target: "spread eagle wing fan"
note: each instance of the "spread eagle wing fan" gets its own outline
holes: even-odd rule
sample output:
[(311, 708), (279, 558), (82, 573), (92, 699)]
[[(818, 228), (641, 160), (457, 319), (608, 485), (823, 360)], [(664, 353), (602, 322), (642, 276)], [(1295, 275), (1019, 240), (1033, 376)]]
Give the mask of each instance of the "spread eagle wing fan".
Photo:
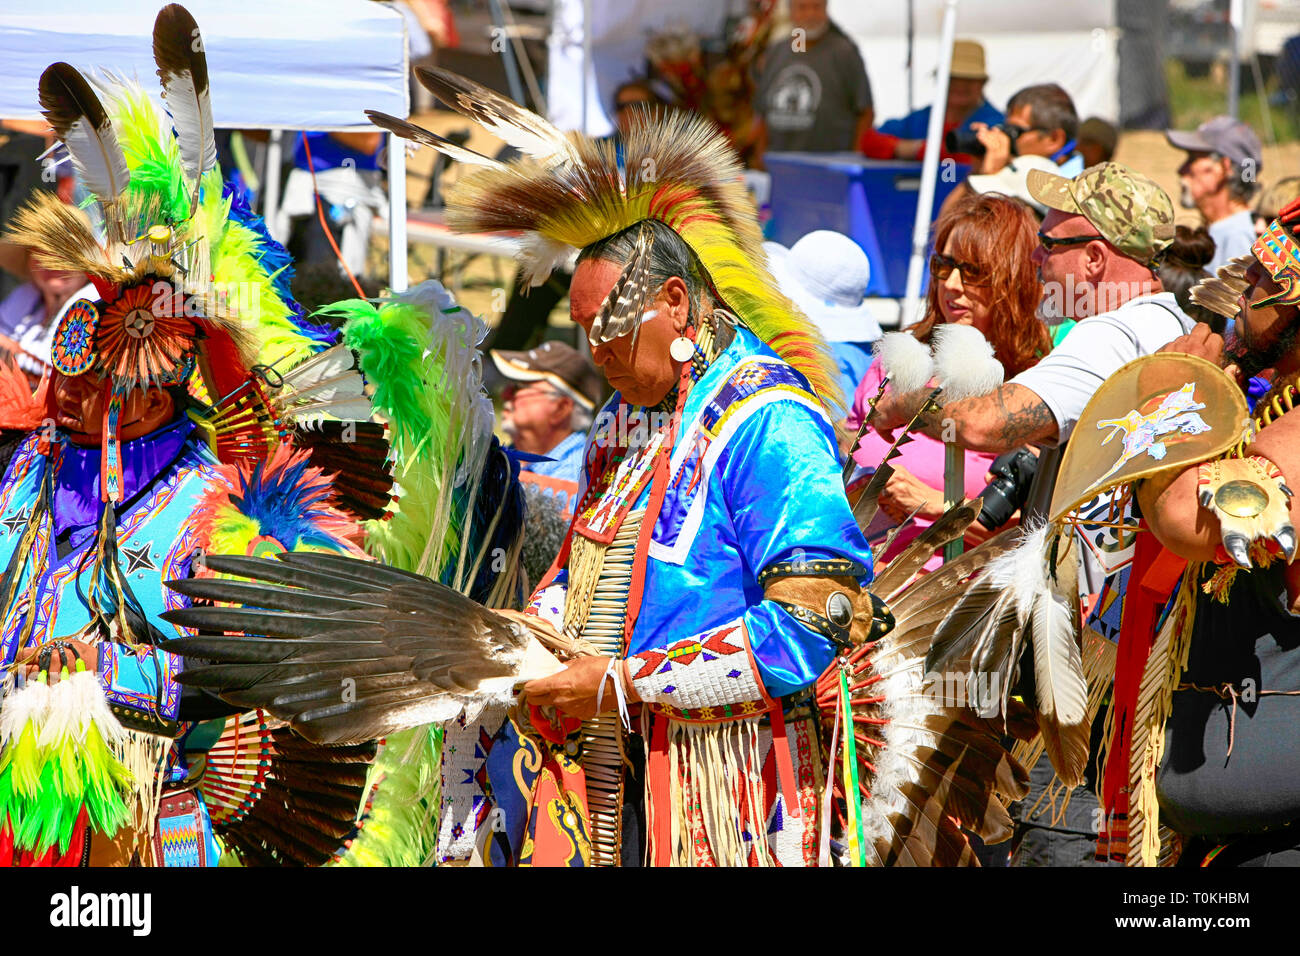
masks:
[[(540, 676), (557, 667), (553, 660), (527, 664), (528, 642), (509, 623), (483, 606), (516, 606), (522, 597), (519, 563), (524, 502), (515, 467), (493, 439), (491, 405), (482, 391), (478, 346), (486, 328), (433, 280), (374, 302), (348, 300), (327, 310), (344, 323), (344, 340), (370, 386), (365, 393), (385, 431), (373, 442), (376, 462), (390, 449), (397, 494), (382, 519), (365, 521), (365, 549), (389, 565), (319, 554), (258, 561), (249, 547), (208, 548), (206, 570), (233, 577), (194, 579), (174, 585), (192, 601), (236, 605), (178, 610), (176, 619), (200, 629), (174, 646), (189, 657), (184, 678), (244, 707), (260, 709), (308, 745), (352, 746), (383, 737), (356, 810), (363, 826), (329, 865), (425, 865), (445, 852), (439, 836), (464, 820), (440, 818), (442, 735), (462, 732), (442, 721), (509, 697), (516, 673)], [(328, 437), (313, 447), (303, 439), (339, 423), (309, 425), (312, 414), (357, 400), (351, 353), (330, 349), (268, 378), (269, 400), (277, 426), (296, 428), (295, 444), (310, 446), (312, 464), (330, 472), (328, 454), (352, 458), (368, 439), (359, 426), (352, 439)], [(262, 856), (274, 846), (261, 840)]]
[[(901, 590), (892, 588), (893, 629), (834, 663), (817, 682), (818, 704), (828, 721), (823, 734), (832, 740), (832, 763), (838, 770), (837, 792), (857, 791), (857, 799), (846, 807), (838, 823), (854, 864), (922, 866), (978, 865), (966, 833), (976, 833), (989, 844), (1009, 838), (1013, 825), (1002, 800), (1019, 798), (1028, 791), (1028, 775), (1003, 746), (1003, 725), (980, 714), (990, 712), (980, 688), (969, 686), (969, 655), (952, 661), (949, 673), (934, 673), (925, 664), (935, 626), (947, 615), (953, 596), (1013, 541), (1005, 532)], [(1031, 736), (1035, 728), (1017, 713), (1010, 730)]]
[(416, 574), (341, 555), (282, 553), (277, 560), (232, 556), (207, 556), (208, 569), (247, 580), (200, 578), (170, 582), (170, 586), (188, 597), (241, 606), (181, 608), (164, 613), (169, 622), (201, 632), (166, 644), (168, 651), (207, 662), (185, 669), (178, 679), (186, 685), (207, 688), (234, 706), (263, 709), (284, 721), (306, 740), (331, 745), (359, 744), (419, 725), (452, 720), (467, 710), (473, 714), (489, 703), (506, 703), (522, 673), (531, 637), (528, 629), (494, 613), (452, 589)]
[[(926, 662), (928, 670), (940, 673), (968, 672), (999, 698), (987, 703), (997, 714), (1006, 715), (1013, 704), (1012, 690), (1021, 682), (1027, 655), (1032, 654), (1033, 687), (1026, 697), (1039, 726), (1048, 754), (1062, 781), (1072, 788), (1082, 782), (1089, 752), (1090, 726), (1087, 711), (1088, 693), (1082, 658), (1082, 638), (1077, 589), (1079, 543), (1071, 528), (1059, 533), (1047, 524), (1031, 529), (1014, 529), (1015, 546), (995, 555), (981, 574), (973, 578), (936, 626)], [(971, 552), (978, 555), (988, 544)]]

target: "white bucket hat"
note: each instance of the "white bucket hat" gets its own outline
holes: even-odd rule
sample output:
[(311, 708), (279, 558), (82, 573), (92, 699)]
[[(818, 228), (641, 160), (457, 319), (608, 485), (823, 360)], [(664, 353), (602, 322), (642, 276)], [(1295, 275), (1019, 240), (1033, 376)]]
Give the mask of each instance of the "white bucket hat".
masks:
[(1008, 164), (996, 173), (970, 175), (967, 180), (970, 187), (976, 194), (997, 193), (1025, 202), (1035, 209), (1040, 217), (1045, 216), (1048, 210), (1046, 205), (1032, 195), (1028, 187), (1029, 171), (1035, 169), (1058, 175), (1062, 170), (1050, 158), (1032, 154), (1013, 158)]
[(812, 319), (828, 342), (874, 342), (883, 332), (863, 298), (870, 279), (870, 263), (864, 251), (849, 237), (833, 231), (818, 230), (804, 236), (788, 249), (774, 242), (764, 242), (770, 268), (782, 291)]

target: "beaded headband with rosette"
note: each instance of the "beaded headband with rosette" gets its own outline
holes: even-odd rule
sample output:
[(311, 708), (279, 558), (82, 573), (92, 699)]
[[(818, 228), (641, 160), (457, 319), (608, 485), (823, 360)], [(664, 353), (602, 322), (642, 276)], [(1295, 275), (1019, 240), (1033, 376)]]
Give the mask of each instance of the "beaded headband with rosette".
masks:
[(71, 377), (79, 376), (90, 370), (96, 359), (95, 340), (99, 317), (99, 311), (95, 303), (85, 299), (78, 299), (69, 306), (59, 323), (51, 342), (51, 357), (54, 368), (62, 374)]
[[(448, 223), (458, 231), (523, 232), (522, 264), (526, 278), (536, 286), (574, 252), (652, 218), (666, 224), (683, 239), (699, 259), (716, 299), (807, 378), (825, 406), (843, 405), (835, 364), (819, 331), (780, 290), (767, 268), (754, 206), (743, 185), (741, 163), (725, 136), (709, 120), (684, 111), (657, 118), (646, 113), (624, 139), (621, 155), (613, 143), (561, 132), (544, 119), (471, 80), (441, 69), (417, 69), (417, 76), (439, 99), (522, 151), (525, 158), (502, 164), (398, 118), (367, 110), (375, 125), (438, 150), (467, 166), (466, 173), (447, 194)], [(642, 279), (644, 255), (636, 255), (603, 307), (601, 341), (635, 332), (644, 316), (644, 300), (654, 288)]]

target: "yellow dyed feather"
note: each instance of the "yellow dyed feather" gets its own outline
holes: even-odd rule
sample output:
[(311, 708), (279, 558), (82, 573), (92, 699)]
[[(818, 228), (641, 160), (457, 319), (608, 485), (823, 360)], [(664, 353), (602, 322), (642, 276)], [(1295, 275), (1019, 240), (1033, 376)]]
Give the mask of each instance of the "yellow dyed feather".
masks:
[(724, 136), (707, 119), (682, 111), (662, 119), (648, 118), (627, 136), (622, 173), (612, 143), (572, 136), (573, 161), (547, 168), (521, 159), (500, 168), (481, 168), (462, 178), (447, 195), (449, 225), (460, 230), (488, 232), (523, 229), (580, 249), (650, 218), (660, 220), (678, 233), (697, 255), (719, 297), (750, 329), (807, 378), (825, 406), (844, 408), (836, 368), (828, 347), (815, 325), (782, 293), (766, 267), (761, 235), (750, 199), (741, 181), (742, 165)]

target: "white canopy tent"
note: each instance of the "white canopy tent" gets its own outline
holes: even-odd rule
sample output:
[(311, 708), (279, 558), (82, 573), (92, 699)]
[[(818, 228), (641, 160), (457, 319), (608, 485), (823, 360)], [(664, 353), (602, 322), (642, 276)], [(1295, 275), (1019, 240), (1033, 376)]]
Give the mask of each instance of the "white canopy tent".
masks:
[[(215, 124), (222, 128), (332, 131), (372, 129), (363, 112), (367, 107), (405, 118), (409, 115), (407, 35), (404, 17), (390, 6), (365, 0), (183, 0), (200, 27), (209, 67)], [(52, 61), (63, 60), (85, 70), (106, 67), (140, 80), (147, 91), (158, 96), (151, 42), (153, 23), (164, 0), (51, 0), (38, 4), (23, 0), (0, 0), (0, 118), (41, 119), (36, 93), (40, 74)], [(391, 288), (406, 288), (405, 152), (400, 140), (390, 140), (388, 172)], [(268, 177), (268, 204), (275, 205), (271, 184), (278, 186), (278, 176)], [(278, 173), (278, 157), (272, 154), (272, 166)]]

